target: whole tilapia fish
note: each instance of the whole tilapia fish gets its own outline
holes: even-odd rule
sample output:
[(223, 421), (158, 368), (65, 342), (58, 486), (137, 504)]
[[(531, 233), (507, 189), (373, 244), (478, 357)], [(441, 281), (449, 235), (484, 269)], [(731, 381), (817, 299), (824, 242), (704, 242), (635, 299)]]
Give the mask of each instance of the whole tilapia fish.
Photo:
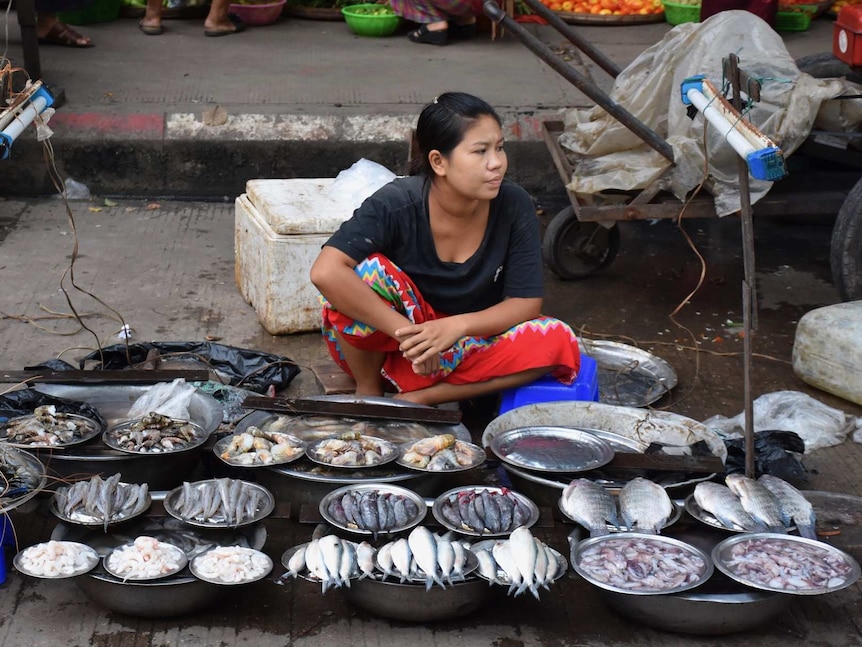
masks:
[(569, 517), (589, 530), (591, 537), (610, 533), (607, 524), (619, 526), (616, 505), (613, 497), (605, 488), (585, 478), (579, 478), (573, 480), (563, 491), (561, 499), (561, 506), (563, 510)]
[(779, 503), (776, 497), (766, 487), (754, 480), (738, 473), (725, 476), (725, 482), (732, 492), (738, 496), (744, 509), (756, 519), (765, 524), (770, 532), (786, 533), (786, 528), (782, 522)]
[(636, 477), (627, 483), (620, 492), (619, 498), (621, 515), (628, 531), (635, 528), (639, 531), (658, 534), (673, 512), (673, 503), (662, 486), (641, 477)]
[(782, 520), (787, 527), (795, 523), (801, 536), (811, 539), (817, 539), (815, 528), (816, 524), (816, 516), (812, 504), (792, 485), (776, 476), (765, 474), (758, 478), (758, 482), (768, 489), (778, 500), (780, 513)]
[(727, 486), (712, 482), (701, 482), (696, 485), (693, 494), (695, 500), (701, 509), (713, 515), (721, 524), (730, 529), (737, 528), (745, 530), (762, 532), (767, 529), (766, 525), (752, 516), (744, 509), (740, 500)]

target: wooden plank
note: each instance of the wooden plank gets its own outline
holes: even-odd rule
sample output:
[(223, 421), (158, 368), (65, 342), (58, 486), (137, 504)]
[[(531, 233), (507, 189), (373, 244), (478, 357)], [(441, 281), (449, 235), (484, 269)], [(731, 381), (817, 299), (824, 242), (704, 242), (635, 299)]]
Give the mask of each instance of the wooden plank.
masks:
[(294, 414), (308, 414), (341, 416), (357, 418), (366, 418), (447, 424), (458, 424), (461, 420), (460, 410), (387, 405), (362, 402), (337, 402), (322, 400), (275, 398), (270, 398), (259, 396), (248, 396), (243, 402), (243, 408)]
[(337, 394), (351, 394), (355, 392), (355, 382), (352, 377), (346, 373), (333, 361), (318, 363), (309, 367), (323, 388), (326, 395)]
[(667, 471), (694, 473), (724, 473), (725, 469), (724, 465), (720, 458), (713, 456), (708, 457), (680, 455), (660, 454), (616, 453), (612, 461), (603, 467), (624, 470), (644, 470)]
[(211, 375), (207, 369), (147, 370), (123, 369), (121, 370), (94, 370), (42, 371), (34, 370), (14, 371), (0, 370), (0, 382), (7, 383), (24, 383), (87, 384), (153, 384), (159, 382), (168, 382), (178, 378), (182, 378), (191, 381), (208, 381)]

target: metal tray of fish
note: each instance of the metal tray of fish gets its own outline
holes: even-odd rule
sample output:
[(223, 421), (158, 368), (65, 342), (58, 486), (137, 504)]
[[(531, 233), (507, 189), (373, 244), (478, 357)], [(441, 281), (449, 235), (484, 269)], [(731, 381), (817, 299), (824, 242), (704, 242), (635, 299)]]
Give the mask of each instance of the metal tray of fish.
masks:
[[(565, 556), (551, 546), (547, 546), (556, 559), (557, 565), (557, 569), (553, 581), (557, 581), (566, 575), (569, 565)], [(487, 539), (475, 543), (470, 546), (470, 550), (473, 554), (477, 554), (483, 550), (493, 550), (494, 545), (502, 541), (497, 539)], [(498, 567), (496, 574), (497, 583), (503, 585), (511, 585), (511, 578), (506, 571)], [(475, 575), (487, 581), (491, 580), (481, 573), (481, 570), (477, 569)]]
[(322, 439), (308, 444), (306, 451), (307, 458), (313, 462), (329, 467), (339, 469), (355, 469), (359, 470), (381, 466), (398, 459), (398, 447), (390, 441), (377, 437), (360, 434), (350, 434)]
[[(35, 414), (10, 418), (0, 429), (0, 441), (7, 442), (10, 446), (35, 450), (67, 447), (77, 445), (88, 441), (101, 433), (103, 429), (99, 423), (91, 418), (77, 414), (57, 412), (58, 420), (67, 420), (73, 425), (74, 429), (62, 429), (63, 432), (71, 432), (69, 439), (63, 439), (54, 425), (46, 425), (38, 420)], [(25, 432), (22, 427), (34, 430), (41, 428), (44, 433), (30, 435), (26, 438), (19, 437)], [(46, 434), (56, 440), (45, 441)]]
[[(690, 494), (684, 501), (684, 507), (687, 513), (700, 522), (717, 529), (729, 532), (740, 533), (748, 533), (752, 532), (752, 528), (745, 528), (736, 524), (730, 527), (726, 526), (716, 517), (711, 513), (701, 508), (695, 499), (694, 494)], [(789, 532), (797, 531), (797, 527), (793, 524), (786, 527)]]
[[(223, 462), (231, 466), (244, 467), (270, 467), (290, 463), (303, 457), (306, 453), (307, 443), (299, 438), (290, 434), (277, 432), (262, 432), (260, 437), (248, 432), (229, 435), (218, 440), (213, 447), (214, 454)], [(270, 442), (270, 447), (265, 447), (259, 440)]]
[[(311, 542), (306, 542), (287, 549), (283, 554), (281, 560), (282, 566), (290, 572), (290, 560), (296, 553), (307, 548)], [(310, 582), (318, 583), (322, 582), (321, 578), (311, 573), (307, 566), (297, 572), (297, 577)], [(362, 573), (357, 564), (349, 575), (347, 579), (355, 579), (360, 577)], [(348, 543), (352, 545), (355, 550), (359, 543), (344, 539), (341, 539), (341, 543)]]
[(45, 488), (47, 481), (46, 467), (34, 454), (19, 448), (10, 446), (6, 443), (0, 443), (0, 514), (8, 512), (22, 505), (34, 497)]
[(510, 429), (495, 435), (490, 444), (491, 450), (503, 461), (511, 465), (540, 472), (561, 473), (574, 473), (594, 469), (607, 464), (613, 459), (614, 452), (609, 443), (593, 434), (574, 428), (550, 426), (536, 426)]
[[(73, 510), (70, 515), (65, 514), (61, 502), (62, 492), (55, 492), (49, 503), (49, 510), (60, 520), (77, 525), (98, 527), (126, 522), (142, 515), (148, 511), (151, 506), (152, 500), (151, 495), (148, 491), (143, 501), (138, 501), (133, 508), (121, 509), (113, 513), (107, 521), (101, 517), (88, 514), (82, 509)], [(119, 482), (116, 487), (120, 490), (136, 487), (140, 488), (138, 484)]]
[(835, 547), (820, 541), (797, 536), (772, 533), (746, 533), (732, 536), (720, 542), (713, 548), (711, 556), (716, 568), (732, 579), (747, 586), (763, 590), (795, 595), (818, 595), (838, 591), (854, 584), (860, 578), (860, 565), (852, 556)]
[[(683, 507), (678, 504), (674, 501), (671, 502), (673, 508), (671, 513), (662, 526), (662, 530), (678, 522), (682, 515)], [(638, 532), (638, 528), (629, 529), (622, 525), (616, 525), (609, 523), (606, 526), (609, 532), (613, 533), (628, 532)], [(563, 498), (558, 499), (558, 507), (562, 515), (567, 519), (577, 522), (570, 517), (565, 510), (563, 504)], [(619, 498), (617, 494), (612, 492), (617, 504), (617, 508), (619, 511)]]
[[(441, 494), (434, 500), (431, 510), (434, 517), (442, 526), (461, 534), (477, 537), (500, 537), (509, 535), (516, 527), (530, 528), (538, 521), (540, 514), (538, 506), (529, 498), (519, 493), (507, 488), (488, 486), (466, 486), (451, 489)], [(484, 526), (481, 530), (477, 530), (472, 527), (454, 523), (454, 520), (448, 519), (444, 511), (444, 507), (449, 497), (453, 495), (457, 496), (463, 493), (480, 492), (484, 490), (499, 495), (505, 494), (514, 497), (523, 508), (525, 518), (522, 523), (517, 524), (513, 522), (509, 527), (500, 529), (497, 533)]]
[[(182, 438), (161, 433), (165, 430), (159, 430), (159, 439), (152, 445), (146, 446), (133, 439), (128, 442), (123, 442), (123, 439), (129, 436), (133, 426), (141, 420), (128, 420), (105, 431), (102, 435), (103, 442), (113, 449), (129, 454), (142, 455), (154, 455), (183, 452), (194, 449), (202, 445), (209, 438), (209, 433), (202, 427), (194, 422), (174, 420), (172, 428), (179, 430), (184, 428), (189, 430), (180, 433), (190, 433), (190, 438)], [(182, 443), (175, 443), (176, 438), (180, 439)]]
[[(434, 473), (466, 471), (477, 467), (483, 464), (487, 458), (484, 448), (475, 444), (457, 439), (452, 436), (452, 443), (438, 449), (434, 449), (434, 439), (442, 437), (437, 436), (429, 438), (416, 440), (405, 443), (399, 446), (396, 461), (398, 465), (410, 469), (425, 472)], [(425, 446), (431, 449), (431, 454), (425, 454), (418, 450), (425, 451)]]
[[(265, 488), (255, 483), (244, 481), (239, 481), (244, 489), (256, 493), (259, 503), (251, 514), (244, 515), (241, 519), (229, 519), (222, 513), (205, 518), (199, 515), (191, 516), (184, 516), (178, 507), (184, 492), (185, 484), (173, 489), (166, 494), (163, 503), (166, 512), (173, 517), (188, 524), (204, 528), (233, 528), (253, 524), (260, 521), (272, 513), (275, 507), (275, 501), (273, 495)], [(217, 483), (220, 479), (210, 479), (187, 484), (199, 492), (199, 488), (206, 488), (214, 485), (218, 493)], [(232, 478), (226, 481), (234, 482)]]
[(596, 360), (598, 371), (600, 401), (607, 404), (636, 407), (646, 407), (660, 399), (677, 385), (678, 378), (674, 369), (667, 361), (644, 350), (631, 345), (617, 342), (579, 338), (579, 343), (584, 353)]
[[(331, 491), (322, 498), (319, 505), (319, 512), (326, 521), (335, 527), (351, 533), (372, 535), (391, 534), (403, 531), (417, 526), (425, 517), (427, 513), (427, 506), (425, 500), (416, 493), (408, 489), (393, 485), (376, 483), (348, 485)], [(416, 513), (405, 520), (391, 524), (386, 528), (370, 528), (366, 525), (361, 526), (357, 524), (348, 522), (332, 512), (330, 508), (334, 503), (342, 500), (347, 495), (360, 497), (364, 494), (372, 492), (403, 497), (412, 502)]]
[[(470, 576), (476, 574), (479, 564), (476, 554), (470, 550), (465, 550), (465, 562), (462, 571), (462, 575), (466, 579)], [(401, 581), (403, 575), (398, 568), (393, 565), (391, 569), (391, 574), (387, 576), (383, 575), (384, 569), (377, 560), (377, 556), (375, 554), (375, 566), (380, 575), (382, 581)], [(427, 578), (423, 570), (417, 566), (415, 570), (408, 575), (404, 576), (404, 582), (425, 584)]]
[[(142, 536), (131, 542), (118, 546), (103, 558), (102, 566), (106, 572), (115, 577), (124, 581), (135, 582), (149, 581), (169, 577), (183, 570), (188, 563), (188, 557), (182, 549), (169, 543), (160, 541), (154, 538)], [(155, 573), (141, 574), (134, 572), (135, 562), (128, 563), (129, 569), (125, 568), (118, 562), (124, 557), (123, 553), (129, 553), (128, 558), (136, 558), (146, 565), (153, 565), (161, 556), (153, 552), (165, 552), (165, 558), (173, 560), (173, 566)], [(142, 539), (154, 544), (149, 549), (141, 545)]]
[[(573, 544), (571, 551), (572, 567), (585, 580), (602, 589), (632, 595), (664, 595), (681, 592), (698, 587), (710, 578), (714, 570), (713, 562), (706, 552), (695, 546), (668, 536), (623, 532), (590, 538)], [(605, 567), (615, 558), (610, 552), (625, 552), (625, 557), (617, 557), (632, 565), (640, 564), (641, 568), (612, 569)], [(661, 575), (652, 573), (650, 569), (661, 566)], [(594, 575), (595, 570), (603, 568), (607, 571), (600, 576)], [(661, 583), (661, 586), (649, 586), (649, 582)], [(594, 568), (592, 560), (596, 559)]]
[[(13, 559), (13, 566), (20, 572), (29, 576), (47, 579), (62, 579), (79, 576), (92, 571), (99, 563), (99, 554), (92, 548), (80, 542), (50, 540), (27, 548), (17, 553)], [(64, 558), (60, 565), (55, 562), (62, 556), (66, 557), (74, 555), (72, 568), (63, 568), (62, 563), (68, 563)]]
[[(219, 546), (197, 556), (189, 562), (189, 570), (196, 578), (213, 584), (229, 586), (247, 584), (263, 579), (272, 571), (274, 565), (272, 559), (262, 551), (247, 547), (229, 546)], [(210, 570), (221, 560), (227, 560), (226, 578), (212, 575)], [(237, 577), (238, 560), (244, 558), (248, 564), (248, 570), (244, 577)]]

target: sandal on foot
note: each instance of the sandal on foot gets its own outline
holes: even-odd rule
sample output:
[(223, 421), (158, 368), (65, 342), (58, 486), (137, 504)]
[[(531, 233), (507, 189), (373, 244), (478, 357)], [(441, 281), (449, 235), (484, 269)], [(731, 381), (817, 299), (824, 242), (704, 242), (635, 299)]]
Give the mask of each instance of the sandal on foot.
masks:
[(147, 35), (161, 35), (164, 31), (164, 27), (161, 25), (146, 25), (141, 21), (139, 21), (138, 26), (143, 33)]
[[(38, 39), (39, 44), (54, 45), (76, 48), (86, 48), (93, 47), (93, 43), (86, 37), (77, 32), (68, 25), (61, 22), (56, 22), (46, 34)], [(85, 40), (85, 42), (80, 41)]]
[(218, 37), (238, 33), (244, 31), (247, 25), (235, 14), (232, 13), (227, 15), (229, 19), (233, 24), (233, 29), (205, 29), (205, 36), (210, 37)]
[(477, 23), (473, 22), (461, 24), (450, 22), (449, 25), (449, 33), (453, 39), (469, 39), (475, 37), (477, 32)]
[(443, 46), (447, 44), (448, 34), (448, 29), (433, 31), (428, 29), (426, 24), (422, 24), (419, 28), (409, 33), (408, 36), (409, 40), (415, 43), (424, 43)]

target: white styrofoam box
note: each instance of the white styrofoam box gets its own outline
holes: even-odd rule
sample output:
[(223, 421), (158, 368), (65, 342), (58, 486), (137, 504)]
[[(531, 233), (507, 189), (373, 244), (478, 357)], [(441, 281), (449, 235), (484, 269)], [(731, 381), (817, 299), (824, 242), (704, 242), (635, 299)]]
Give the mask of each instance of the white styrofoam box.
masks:
[(352, 216), (353, 207), (329, 194), (326, 189), (334, 179), (317, 179), (249, 180), (245, 192), (235, 200), (235, 276), (238, 287), (244, 299), (253, 306), (262, 325), (270, 334), (286, 334), (320, 329), (320, 308), (317, 291), (309, 279), (310, 269), (322, 246), (341, 224)]
[(862, 301), (854, 301), (821, 307), (808, 312), (798, 320), (792, 353), (792, 366), (795, 374), (808, 384), (858, 404), (862, 404)]

